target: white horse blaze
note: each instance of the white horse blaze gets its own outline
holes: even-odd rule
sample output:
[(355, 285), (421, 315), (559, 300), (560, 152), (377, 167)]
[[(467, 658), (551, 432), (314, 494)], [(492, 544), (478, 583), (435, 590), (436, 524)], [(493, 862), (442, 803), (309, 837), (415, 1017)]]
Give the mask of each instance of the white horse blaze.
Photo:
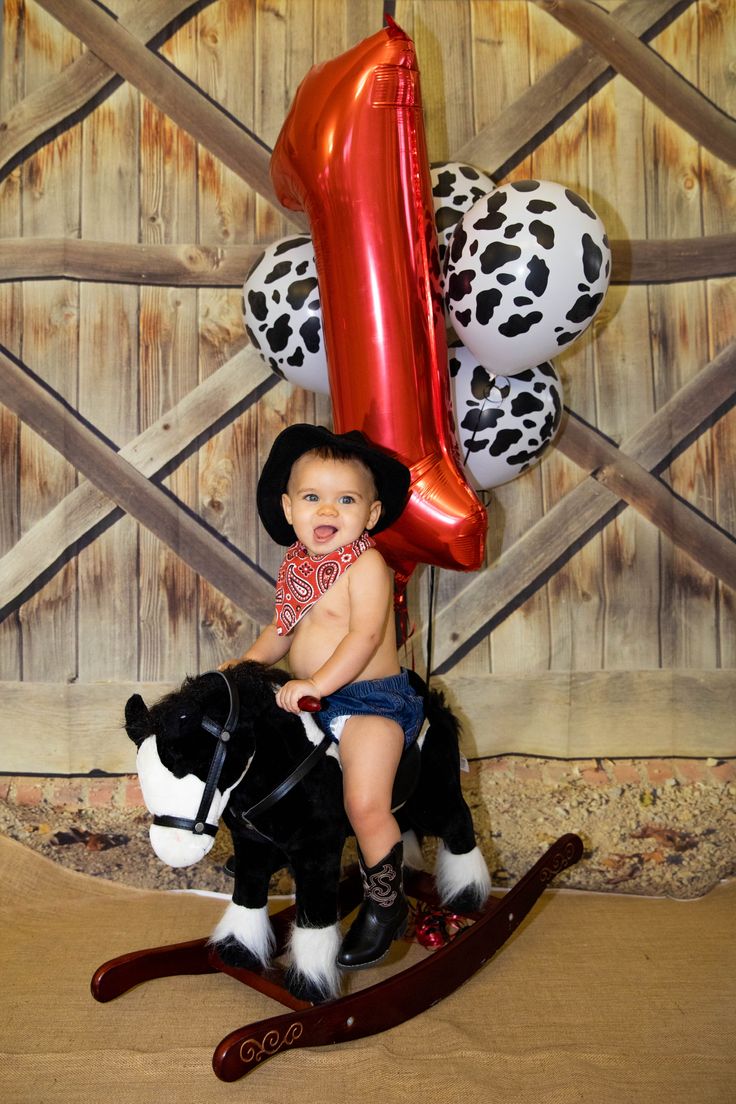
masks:
[[(194, 819), (205, 789), (205, 782), (192, 773), (179, 779), (164, 766), (159, 757), (155, 735), (146, 738), (140, 746), (137, 755), (137, 770), (145, 805), (153, 815), (164, 815)], [(210, 851), (215, 838), (207, 834), (196, 834), (191, 831), (152, 824), (150, 828), (151, 845), (158, 858), (169, 866), (182, 867), (196, 864)], [(223, 792), (216, 788), (207, 819), (207, 823), (217, 826), (232, 791), (244, 776), (245, 770), (234, 784)]]

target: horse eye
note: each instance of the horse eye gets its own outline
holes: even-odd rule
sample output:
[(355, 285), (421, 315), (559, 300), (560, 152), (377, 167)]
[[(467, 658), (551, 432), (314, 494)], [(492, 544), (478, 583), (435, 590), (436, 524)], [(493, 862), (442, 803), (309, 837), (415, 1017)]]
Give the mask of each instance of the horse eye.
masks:
[(181, 721), (185, 721), (187, 719), (187, 715), (188, 714), (184, 713), (179, 716), (179, 720)]

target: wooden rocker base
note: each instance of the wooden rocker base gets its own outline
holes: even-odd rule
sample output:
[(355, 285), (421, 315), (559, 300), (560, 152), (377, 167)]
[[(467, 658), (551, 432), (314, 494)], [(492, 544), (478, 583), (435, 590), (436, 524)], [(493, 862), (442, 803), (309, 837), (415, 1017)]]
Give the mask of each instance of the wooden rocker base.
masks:
[[(222, 1081), (235, 1081), (283, 1050), (334, 1044), (385, 1031), (425, 1011), (461, 986), (505, 943), (555, 876), (581, 859), (583, 843), (575, 833), (561, 836), (518, 883), (500, 899), (491, 899), (482, 911), (469, 916), (474, 922), (459, 932), (453, 940), (418, 963), (354, 994), (315, 1005), (294, 998), (282, 984), (282, 972), (276, 966), (258, 972), (224, 965), (206, 939), (135, 951), (104, 963), (96, 970), (91, 983), (92, 995), (100, 1002), (108, 1002), (140, 983), (154, 978), (188, 974), (224, 973), (288, 1006), (290, 1012), (254, 1022), (229, 1033), (214, 1049), (213, 1069)], [(405, 887), (408, 895), (436, 907), (437, 901), (433, 880), (428, 874), (406, 872)], [(362, 894), (357, 868), (347, 874), (340, 887), (340, 914), (345, 915), (358, 905)], [(284, 951), (295, 910), (292, 905), (271, 917), (279, 955)]]

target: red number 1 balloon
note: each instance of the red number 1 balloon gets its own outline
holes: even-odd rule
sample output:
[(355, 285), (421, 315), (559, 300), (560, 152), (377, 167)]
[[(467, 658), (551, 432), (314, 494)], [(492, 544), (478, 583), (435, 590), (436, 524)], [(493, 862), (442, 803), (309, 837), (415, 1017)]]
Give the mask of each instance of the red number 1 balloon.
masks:
[(455, 569), (477, 570), (482, 563), (487, 522), (485, 511), (463, 474), (453, 429), (445, 333), (428, 160), (421, 108), (419, 76), (412, 40), (391, 20), (389, 26), (338, 57), (311, 69), (300, 85), (273, 152), (270, 171), (279, 200), (290, 209), (305, 210), (310, 220), (319, 282), (335, 428), (338, 433), (358, 428), (373, 442), (394, 452), (412, 469), (411, 497), (399, 522), (377, 538), (386, 559), (396, 571), (400, 591), (418, 562)]

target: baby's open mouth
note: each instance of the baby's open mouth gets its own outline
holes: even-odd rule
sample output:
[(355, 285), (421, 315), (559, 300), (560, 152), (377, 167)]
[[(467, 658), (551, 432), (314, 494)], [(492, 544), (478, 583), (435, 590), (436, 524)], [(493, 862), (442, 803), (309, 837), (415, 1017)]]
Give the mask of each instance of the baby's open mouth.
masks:
[(337, 531), (336, 526), (326, 525), (319, 525), (314, 530), (314, 536), (317, 541), (326, 541), (331, 539)]

